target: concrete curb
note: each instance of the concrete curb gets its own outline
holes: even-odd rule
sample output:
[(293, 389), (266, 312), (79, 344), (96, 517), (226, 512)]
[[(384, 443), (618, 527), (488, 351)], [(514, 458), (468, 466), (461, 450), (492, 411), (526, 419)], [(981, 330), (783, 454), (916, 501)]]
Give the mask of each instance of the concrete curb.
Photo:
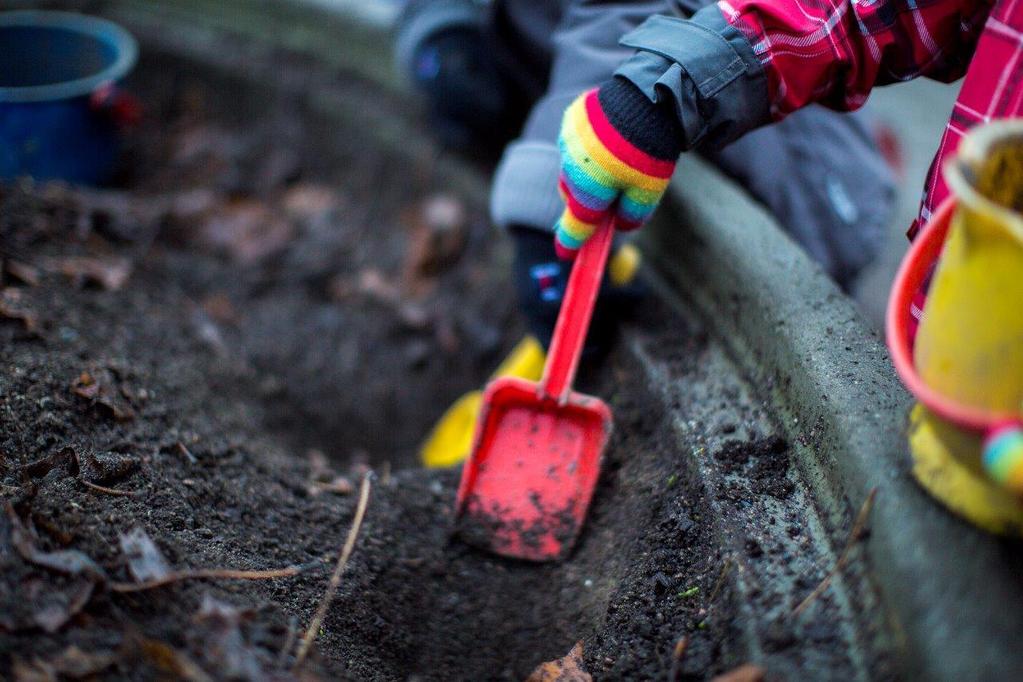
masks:
[(882, 342), (867, 326), (851, 301), (783, 233), (766, 211), (706, 163), (690, 156), (680, 164), (666, 209), (643, 236), (646, 248), (673, 289), (701, 315), (708, 328), (730, 351), (735, 361), (784, 418), (783, 428), (790, 436), (801, 475), (813, 493), (822, 517), (831, 521), (836, 547), (843, 545), (851, 517), (873, 488), (879, 489), (866, 550), (872, 577), (891, 626), (907, 678), (941, 680), (1018, 679), (1023, 671), (1023, 657), (1015, 640), (1023, 628), (1023, 613), (1012, 605), (1023, 603), (1019, 563), (1005, 541), (981, 533), (952, 516), (923, 493), (911, 477), (904, 429), (911, 400), (896, 378)]

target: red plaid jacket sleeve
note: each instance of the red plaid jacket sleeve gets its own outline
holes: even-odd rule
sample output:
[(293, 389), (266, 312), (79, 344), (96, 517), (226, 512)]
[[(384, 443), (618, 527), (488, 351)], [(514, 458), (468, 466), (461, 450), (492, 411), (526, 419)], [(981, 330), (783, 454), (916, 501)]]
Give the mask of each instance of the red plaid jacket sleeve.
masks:
[(963, 76), (994, 0), (719, 0), (718, 5), (728, 22), (741, 31), (749, 41), (766, 74), (772, 116), (778, 119), (814, 101), (842, 111), (861, 107), (873, 86), (925, 76), (948, 82)]

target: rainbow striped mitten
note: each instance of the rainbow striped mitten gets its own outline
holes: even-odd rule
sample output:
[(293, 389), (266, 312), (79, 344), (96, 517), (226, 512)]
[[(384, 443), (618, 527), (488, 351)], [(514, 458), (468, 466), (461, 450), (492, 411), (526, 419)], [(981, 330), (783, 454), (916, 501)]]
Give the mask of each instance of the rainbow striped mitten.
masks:
[(556, 225), (555, 247), (560, 258), (571, 259), (609, 212), (614, 211), (617, 229), (629, 230), (638, 228), (650, 217), (665, 191), (682, 148), (681, 128), (669, 103), (652, 103), (634, 84), (620, 78), (615, 78), (580, 96), (566, 109), (558, 142), (561, 155), (559, 189), (567, 206)]

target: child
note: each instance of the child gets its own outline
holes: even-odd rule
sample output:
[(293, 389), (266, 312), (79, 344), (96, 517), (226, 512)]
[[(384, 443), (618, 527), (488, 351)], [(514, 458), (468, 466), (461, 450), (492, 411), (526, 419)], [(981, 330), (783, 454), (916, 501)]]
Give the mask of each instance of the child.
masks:
[[(752, 47), (733, 47), (729, 41), (746, 41), (740, 32), (722, 39), (694, 21), (718, 9), (712, 6), (699, 10), (702, 0), (615, 2), (508, 0), (411, 0), (398, 24), (397, 51), (399, 62), (426, 97), (439, 129), (447, 141), (464, 148), (504, 147), (493, 183), (490, 212), (495, 223), (510, 230), (516, 245), (515, 280), (532, 330), (546, 345), (557, 313), (564, 274), (550, 240), (550, 231), (565, 206), (556, 187), (564, 163), (557, 144), (564, 111), (580, 93), (603, 82), (623, 112), (621, 119), (652, 154), (674, 161), (682, 149), (697, 148), (772, 210), (785, 228), (844, 287), (875, 255), (892, 211), (895, 193), (891, 174), (875, 144), (868, 120), (863, 114), (847, 115), (814, 106), (725, 146), (742, 132), (769, 121), (764, 70), (755, 60)], [(740, 67), (745, 90), (732, 81), (718, 83), (688, 78), (674, 57), (721, 67), (728, 74)], [(587, 214), (577, 200), (574, 226), (561, 221), (561, 250), (578, 247), (585, 232), (581, 227), (611, 205), (592, 204), (599, 212)], [(590, 337), (599, 339), (608, 319), (614, 317), (615, 287), (605, 287)], [(635, 226), (648, 216), (656, 200), (627, 217)], [(647, 47), (635, 57), (635, 39), (619, 40), (642, 24), (636, 32)], [(715, 93), (728, 97), (728, 107), (716, 109)], [(617, 189), (608, 189), (610, 201), (618, 197)], [(580, 198), (578, 185), (565, 185)], [(521, 125), (518, 138), (507, 142)]]
[[(608, 211), (615, 209), (629, 227), (637, 227), (651, 212), (679, 153), (698, 145), (720, 147), (765, 124), (782, 119), (815, 102), (843, 111), (861, 107), (873, 86), (923, 76), (951, 82), (970, 69), (930, 172), (919, 216), (910, 235), (948, 193), (940, 176), (941, 163), (954, 149), (963, 133), (978, 122), (1016, 114), (1023, 108), (1017, 83), (1023, 74), (1020, 51), (1023, 11), (1016, 0), (930, 0), (924, 3), (901, 0), (722, 0), (695, 13), (689, 21), (655, 15), (621, 40), (637, 51), (617, 69), (613, 78), (576, 99), (567, 110), (561, 134), (562, 176), (568, 204), (556, 228), (559, 253), (570, 258)], [(984, 36), (971, 63), (983, 27)]]

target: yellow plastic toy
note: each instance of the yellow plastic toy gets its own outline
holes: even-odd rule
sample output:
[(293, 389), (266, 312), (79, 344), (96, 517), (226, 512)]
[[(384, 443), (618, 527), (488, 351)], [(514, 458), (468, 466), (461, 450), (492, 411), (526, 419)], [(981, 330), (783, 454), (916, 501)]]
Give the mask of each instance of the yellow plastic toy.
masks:
[[(422, 445), (420, 451), (421, 460), (427, 468), (444, 468), (454, 466), (462, 462), (470, 454), (477, 418), (481, 407), (482, 391), (476, 390), (466, 393), (454, 402), (439, 420)], [(495, 371), (491, 378), (513, 376), (537, 382), (541, 377), (545, 360), (545, 353), (540, 343), (531, 336), (525, 336), (513, 349)]]
[(635, 277), (642, 262), (642, 254), (634, 244), (626, 242), (615, 250), (609, 259), (607, 266), (607, 273), (609, 281), (616, 286), (627, 286)]
[[(986, 198), (993, 192), (1007, 193), (1010, 182), (1023, 198), (1023, 174), (1015, 175), (1008, 160), (1013, 153), (1023, 162), (1023, 136), (1012, 147), (1004, 141), (1001, 148), (989, 149), (1009, 131), (1003, 126), (989, 126), (963, 140), (961, 152), (946, 171), (946, 180), (957, 198), (957, 207), (931, 287), (917, 336), (914, 357), (918, 371), (927, 384), (944, 395), (962, 403), (1001, 412), (1018, 413), (1023, 405), (1023, 216)], [(993, 184), (998, 187), (975, 187), (972, 182)], [(1019, 135), (1023, 135), (1023, 125), (1013, 125)]]
[(958, 428), (918, 403), (910, 414), (909, 442), (913, 463), (912, 473), (920, 485), (953, 512), (984, 530), (1001, 535), (1023, 536), (1023, 506), (1018, 495), (993, 481), (983, 469), (981, 456), (983, 437), (966, 429)]
[[(896, 279), (888, 315), (889, 344), (894, 362), (904, 382), (921, 402), (911, 414), (909, 442), (914, 462), (913, 473), (921, 485), (953, 511), (990, 532), (1023, 536), (1023, 213), (1023, 121), (1002, 121), (975, 129), (962, 141), (957, 157), (945, 167), (945, 177), (956, 199), (943, 206), (913, 245)], [(921, 286), (937, 260), (914, 347), (907, 322), (911, 297)]]

